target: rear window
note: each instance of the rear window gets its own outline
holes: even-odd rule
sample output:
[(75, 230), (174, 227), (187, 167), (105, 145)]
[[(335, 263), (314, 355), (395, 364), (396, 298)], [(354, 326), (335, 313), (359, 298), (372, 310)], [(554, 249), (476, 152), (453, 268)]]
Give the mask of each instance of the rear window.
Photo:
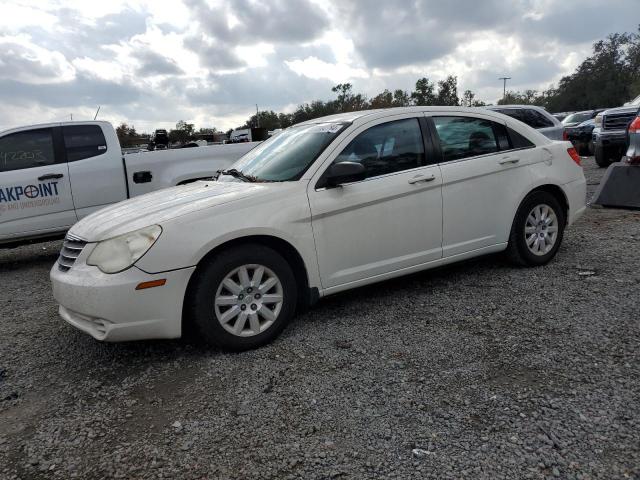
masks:
[(101, 128), (97, 125), (75, 125), (63, 127), (63, 133), (67, 157), (67, 161), (71, 162), (93, 157), (104, 154), (107, 150), (107, 146), (105, 138)]
[(53, 141), (51, 129), (48, 128), (44, 129), (36, 129), (9, 134), (0, 138), (0, 171), (11, 171), (39, 167), (51, 165), (55, 163), (55, 158)]
[(496, 109), (498, 112), (519, 120), (533, 128), (536, 129), (552, 127), (556, 124), (542, 113), (536, 110), (527, 108), (509, 108), (507, 109)]

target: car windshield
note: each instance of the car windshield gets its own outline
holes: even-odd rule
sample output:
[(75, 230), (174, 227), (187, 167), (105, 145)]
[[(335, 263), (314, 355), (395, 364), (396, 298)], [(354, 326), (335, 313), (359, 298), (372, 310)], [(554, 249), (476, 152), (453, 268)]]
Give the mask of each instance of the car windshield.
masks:
[(565, 118), (562, 122), (564, 125), (572, 123), (580, 123), (591, 118), (592, 116), (591, 112), (579, 112), (570, 115)]
[(631, 106), (640, 106), (640, 95), (637, 97), (628, 104)]
[[(249, 152), (232, 167), (254, 181), (290, 181), (299, 179), (307, 169), (349, 123), (319, 123), (291, 127), (272, 137)], [(233, 177), (221, 175), (220, 180), (227, 181), (233, 181)]]

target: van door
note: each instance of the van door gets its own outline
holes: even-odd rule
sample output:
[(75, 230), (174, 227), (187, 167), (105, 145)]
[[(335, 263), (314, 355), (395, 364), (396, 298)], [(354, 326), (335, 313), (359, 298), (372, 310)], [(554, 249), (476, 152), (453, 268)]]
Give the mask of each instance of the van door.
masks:
[(61, 131), (59, 127), (33, 129), (13, 131), (0, 137), (0, 243), (23, 237), (33, 237), (67, 229), (77, 221), (70, 185), (68, 168), (62, 150)]
[(109, 149), (108, 145), (120, 145), (112, 129), (105, 131), (113, 138), (105, 139), (105, 132), (100, 124), (94, 124), (66, 125), (62, 127), (65, 150), (73, 192), (76, 212), (79, 219), (103, 207), (123, 200), (127, 198), (127, 182), (124, 171), (124, 165), (120, 149)]

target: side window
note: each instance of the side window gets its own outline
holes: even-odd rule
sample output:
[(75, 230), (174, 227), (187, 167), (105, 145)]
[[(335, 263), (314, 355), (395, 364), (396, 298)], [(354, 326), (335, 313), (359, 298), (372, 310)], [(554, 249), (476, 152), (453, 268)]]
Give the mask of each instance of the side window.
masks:
[(73, 126), (67, 126), (63, 127), (63, 134), (67, 156), (67, 161), (71, 162), (97, 156), (106, 153), (107, 147), (105, 138), (101, 128), (97, 125), (75, 125)]
[(540, 112), (529, 108), (526, 112), (526, 119), (525, 123), (534, 128), (538, 129), (540, 128), (553, 127), (554, 123), (543, 114)]
[(493, 128), (494, 122), (478, 118), (449, 116), (451, 117), (433, 117), (437, 134), (439, 138), (444, 162), (493, 153), (498, 151), (498, 146)]
[(507, 127), (508, 133), (511, 140), (511, 143), (514, 149), (532, 148), (536, 146), (529, 140), (520, 134), (513, 130)]
[(418, 119), (413, 118), (390, 122), (372, 127), (360, 134), (339, 154), (334, 163), (346, 161), (361, 163), (366, 167), (366, 178), (378, 176), (414, 168), (424, 164), (425, 156), (423, 141)]
[(0, 138), (0, 172), (18, 170), (51, 165), (55, 163), (54, 147), (51, 128), (23, 131), (9, 134)]

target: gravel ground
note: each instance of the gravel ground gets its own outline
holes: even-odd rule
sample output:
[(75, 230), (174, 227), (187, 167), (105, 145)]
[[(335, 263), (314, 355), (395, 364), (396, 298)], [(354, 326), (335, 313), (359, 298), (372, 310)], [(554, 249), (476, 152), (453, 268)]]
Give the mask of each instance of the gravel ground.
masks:
[[(0, 252), (0, 478), (239, 478), (282, 479), (439, 478), (520, 478), (605, 479), (640, 478), (640, 318), (638, 304), (640, 297), (640, 213), (617, 210), (591, 209), (568, 233), (556, 260), (542, 269), (515, 269), (494, 256), (365, 288), (326, 299), (310, 312), (296, 320), (274, 344), (248, 353), (226, 354), (184, 341), (160, 341), (102, 345), (59, 320), (50, 291), (48, 271), (58, 255), (59, 241)], [(589, 159), (584, 162), (592, 193), (603, 172)]]

